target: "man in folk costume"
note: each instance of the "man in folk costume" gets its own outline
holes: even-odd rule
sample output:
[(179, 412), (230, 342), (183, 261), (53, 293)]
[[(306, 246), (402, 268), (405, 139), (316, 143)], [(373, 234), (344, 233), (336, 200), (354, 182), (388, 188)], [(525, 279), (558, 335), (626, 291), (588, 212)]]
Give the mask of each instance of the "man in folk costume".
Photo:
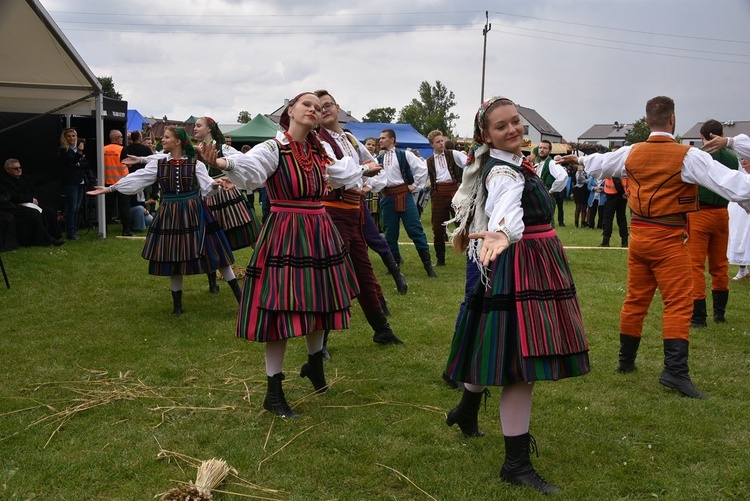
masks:
[[(705, 268), (706, 258), (711, 278), (711, 285), (713, 304), (713, 317), (715, 322), (722, 324), (725, 320), (725, 313), (729, 292), (729, 277), (728, 273), (729, 263), (727, 252), (729, 237), (729, 223), (728, 200), (701, 186), (698, 190), (700, 207), (699, 211), (688, 214), (688, 247), (693, 267), (693, 314), (691, 318), (691, 327), (701, 328), (707, 326), (706, 320), (707, 316)], [(738, 170), (739, 162), (737, 156), (723, 147), (712, 155), (714, 159), (731, 169)], [(709, 120), (701, 126), (700, 133), (704, 143), (708, 141), (711, 135), (723, 136), (723, 124), (715, 120)]]
[[(381, 287), (374, 274), (363, 232), (362, 193), (363, 182), (360, 178), (344, 187), (329, 191), (323, 198), (323, 204), (342, 238), (352, 260), (360, 289), (360, 293), (357, 298), (368, 321), (374, 332), (373, 341), (380, 344), (403, 343), (392, 331), (383, 309), (385, 301)], [(321, 117), (318, 135), (324, 146), (330, 147), (329, 156), (334, 156), (339, 160), (345, 157), (351, 157), (362, 165), (376, 163), (369, 151), (352, 135), (343, 131), (338, 122), (339, 107), (333, 97), (326, 90), (319, 90), (314, 93), (321, 100)], [(375, 186), (376, 190), (381, 190), (386, 180), (382, 178), (381, 184)]]
[(542, 180), (556, 203), (558, 214), (558, 222), (559, 226), (564, 227), (564, 220), (563, 207), (564, 193), (567, 186), (568, 178), (568, 173), (563, 167), (555, 162), (550, 155), (552, 146), (550, 141), (546, 140), (541, 140), (538, 146), (539, 161), (535, 166), (536, 173)]
[(664, 304), (662, 329), (665, 367), (659, 382), (691, 398), (707, 398), (691, 382), (688, 369), (689, 335), (693, 286), (692, 267), (687, 247), (686, 214), (698, 210), (698, 184), (730, 200), (750, 204), (750, 178), (741, 172), (731, 170), (717, 162), (707, 152), (676, 143), (674, 139), (675, 124), (674, 101), (665, 95), (650, 99), (646, 106), (646, 122), (652, 131), (647, 141), (621, 148), (614, 152), (578, 158), (574, 155), (566, 155), (559, 161), (571, 164), (582, 163), (588, 173), (598, 179), (627, 176), (629, 180), (628, 206), (632, 210), (626, 298), (621, 311), (620, 324), (620, 346), (618, 372), (627, 373), (635, 370), (635, 361), (645, 318), (657, 287), (660, 291)]
[(382, 220), (385, 226), (385, 235), (394, 256), (399, 264), (401, 260), (398, 244), (400, 222), (403, 222), (407, 234), (414, 243), (424, 267), (429, 277), (437, 277), (432, 265), (428, 242), (422, 226), (414, 198), (411, 194), (416, 190), (424, 188), (428, 177), (426, 165), (422, 159), (416, 157), (413, 153), (396, 148), (396, 133), (391, 129), (385, 129), (381, 132), (380, 141), (381, 153), (376, 160), (382, 165), (386, 175), (386, 186), (382, 191), (380, 203)]
[(445, 148), (445, 138), (440, 130), (433, 130), (427, 136), (428, 140), (433, 148), (434, 152), (426, 161), (430, 183), (433, 190), (431, 200), (432, 213), (431, 217), (434, 237), (434, 245), (437, 261), (434, 266), (445, 266), (446, 238), (446, 229), (445, 222), (453, 217), (451, 202), (460, 184), (463, 170), (466, 164), (466, 155), (462, 152)]

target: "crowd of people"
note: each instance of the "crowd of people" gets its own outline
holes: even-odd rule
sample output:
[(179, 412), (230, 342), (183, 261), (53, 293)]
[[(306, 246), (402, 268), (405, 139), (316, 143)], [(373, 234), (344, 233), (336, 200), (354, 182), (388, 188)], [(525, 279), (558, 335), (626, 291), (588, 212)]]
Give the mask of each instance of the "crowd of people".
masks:
[[(542, 140), (530, 158), (523, 156), (524, 125), (515, 103), (506, 97), (492, 97), (477, 110), (469, 152), (458, 151), (438, 129), (427, 134), (434, 153), (425, 160), (418, 152), (400, 149), (392, 128), (361, 142), (338, 123), (339, 105), (327, 89), (297, 94), (282, 112), (279, 135), (252, 148), (233, 149), (211, 117), (198, 117), (192, 139), (182, 127), (167, 127), (157, 152), (135, 131), (124, 148), (122, 132), (113, 129), (105, 154), (103, 185), (88, 190), (88, 196), (109, 196), (108, 209), (119, 216), (123, 237), (148, 229), (142, 257), (149, 261), (149, 274), (169, 277), (174, 317), (183, 315), (182, 276), (207, 274), (210, 293), (218, 293), (217, 270), (231, 288), (238, 302), (236, 337), (264, 344), (267, 391), (262, 405), (268, 412), (288, 419), (300, 416), (283, 394), (284, 360), (289, 339), (304, 337), (308, 357), (300, 372), (318, 394), (329, 391), (324, 361), (329, 359), (329, 333), (349, 328), (352, 300), (357, 298), (377, 344), (403, 344), (390, 323), (388, 306), (367, 249), (379, 254), (401, 295), (408, 291), (399, 241), (401, 224), (413, 242), (428, 278), (438, 278), (434, 268), (445, 266), (447, 241), (466, 255), (465, 295), (457, 316), (442, 379), (462, 391), (459, 403), (447, 413), (446, 424), (473, 438), (482, 437), (477, 415), (488, 386), (502, 386), (498, 412), (506, 450), (500, 478), (548, 494), (561, 490), (534, 470), (530, 455), (537, 445), (529, 429), (535, 383), (585, 375), (591, 370), (588, 345), (571, 269), (555, 228), (565, 226), (564, 202), (573, 195), (575, 227), (603, 229), (601, 247), (608, 247), (616, 217), (622, 246), (628, 248), (627, 290), (620, 316), (617, 372), (633, 373), (645, 318), (657, 286), (664, 302), (663, 321), (664, 368), (658, 382), (690, 398), (706, 398), (689, 377), (689, 329), (707, 327), (706, 261), (710, 273), (713, 322), (724, 323), (729, 294), (729, 263), (741, 266), (733, 281), (749, 278), (750, 252), (750, 137), (725, 138), (720, 122), (709, 120), (701, 130), (705, 151), (675, 143), (675, 108), (672, 99), (659, 95), (646, 103), (646, 121), (652, 131), (647, 141), (601, 154), (552, 156), (552, 144)], [(17, 239), (25, 245), (63, 244), (57, 211), (38, 202), (32, 180), (23, 174), (20, 160), (8, 159), (0, 176), (0, 229), (18, 219)], [(75, 241), (89, 164), (75, 129), (63, 129), (60, 140), (59, 162), (65, 199), (65, 236)], [(243, 284), (233, 275), (234, 250), (253, 246)], [(434, 262), (420, 215), (428, 199), (431, 203)], [(252, 192), (262, 189), (262, 226), (252, 204)]]

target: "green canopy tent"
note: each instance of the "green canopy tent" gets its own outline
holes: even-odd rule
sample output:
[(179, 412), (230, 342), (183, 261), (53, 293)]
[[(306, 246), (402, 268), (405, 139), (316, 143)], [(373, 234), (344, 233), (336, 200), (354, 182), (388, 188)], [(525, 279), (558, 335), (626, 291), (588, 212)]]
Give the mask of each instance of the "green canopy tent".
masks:
[(232, 138), (232, 145), (238, 149), (242, 145), (247, 144), (253, 146), (262, 142), (268, 139), (274, 138), (280, 129), (273, 121), (261, 114), (257, 114), (251, 121), (240, 127), (224, 134)]

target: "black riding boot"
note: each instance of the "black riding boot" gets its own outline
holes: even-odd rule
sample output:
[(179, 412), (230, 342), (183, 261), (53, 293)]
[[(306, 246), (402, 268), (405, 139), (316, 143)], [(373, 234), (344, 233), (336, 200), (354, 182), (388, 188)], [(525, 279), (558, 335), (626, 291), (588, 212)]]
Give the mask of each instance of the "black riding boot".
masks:
[(382, 309), (365, 315), (368, 322), (374, 331), (373, 342), (380, 344), (403, 344), (403, 342), (396, 336), (392, 330)]
[(381, 259), (391, 275), (392, 275), (396, 284), (399, 294), (404, 295), (408, 292), (408, 285), (403, 274), (401, 272), (398, 264), (393, 254), (389, 252), (380, 255)]
[(264, 409), (272, 413), (285, 418), (296, 418), (300, 415), (293, 411), (287, 402), (282, 387), (282, 382), (285, 378), (284, 373), (279, 373), (272, 376), (267, 376), (267, 380), (268, 384), (267, 391), (263, 404)]
[(484, 432), (478, 429), (478, 414), (481, 403), (482, 397), (487, 391), (477, 392), (472, 392), (464, 387), (461, 400), (458, 405), (449, 412), (445, 423), (449, 426), (457, 424), (466, 437), (472, 438), (485, 436)]
[(706, 299), (693, 300), (693, 312), (690, 321), (690, 327), (695, 328), (703, 328), (708, 326), (706, 321), (707, 315)]
[(506, 453), (505, 460), (500, 475), (503, 481), (518, 485), (526, 485), (531, 487), (543, 494), (552, 494), (559, 493), (560, 489), (545, 480), (533, 467), (530, 460), (530, 454), (534, 453), (538, 454), (535, 439), (528, 433), (517, 436), (504, 436)]
[(390, 317), (391, 313), (388, 308), (386, 300), (384, 296), (378, 296), (378, 299), (382, 310), (386, 317)]
[(329, 336), (330, 330), (326, 329), (324, 332), (323, 346), (322, 351), (324, 361), (325, 360), (329, 360), (332, 358), (331, 357), (327, 349), (327, 344)]
[(211, 294), (218, 294), (219, 292), (219, 287), (217, 283), (217, 276), (216, 271), (214, 271), (207, 273), (207, 274), (209, 286), (209, 290)]
[(435, 254), (437, 259), (433, 266), (446, 266), (445, 260), (446, 246), (444, 241), (434, 241)]
[(609, 247), (610, 245), (610, 237), (603, 237), (602, 242), (596, 247)]
[(431, 259), (430, 253), (429, 249), (419, 249), (418, 252), (421, 260), (423, 264), (425, 270), (428, 276), (436, 279), (437, 275), (433, 269)]
[(675, 389), (687, 397), (701, 399), (707, 398), (706, 395), (702, 394), (694, 385), (689, 376), (688, 362), (689, 342), (683, 339), (664, 339), (664, 362), (665, 368), (659, 380), (662, 385)]
[(172, 316), (179, 317), (183, 313), (182, 304), (182, 290), (177, 291), (172, 291), (173, 305), (173, 309)]
[(233, 279), (227, 282), (230, 287), (232, 290), (238, 303), (241, 303), (242, 291), (240, 287), (236, 278)]
[(635, 371), (636, 369), (634, 362), (635, 360), (641, 339), (642, 338), (630, 336), (620, 333), (619, 365), (615, 370), (620, 373), (629, 373)]
[(392, 255), (397, 265), (401, 266), (404, 262), (403, 259), (400, 254), (401, 253), (392, 253)]
[(725, 323), (725, 314), (726, 306), (728, 301), (729, 291), (712, 290), (713, 306), (713, 317), (715, 323)]
[(329, 389), (325, 379), (323, 364), (323, 352), (322, 350), (312, 355), (308, 354), (308, 362), (302, 366), (300, 373), (300, 377), (308, 377), (313, 385), (317, 393), (326, 393)]

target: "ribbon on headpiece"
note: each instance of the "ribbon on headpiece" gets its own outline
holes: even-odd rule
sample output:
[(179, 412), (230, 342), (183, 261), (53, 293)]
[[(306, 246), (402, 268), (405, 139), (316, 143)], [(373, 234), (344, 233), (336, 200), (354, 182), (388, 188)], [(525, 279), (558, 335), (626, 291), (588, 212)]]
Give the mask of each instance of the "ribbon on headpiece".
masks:
[(218, 125), (216, 121), (210, 117), (205, 116), (201, 118), (203, 118), (206, 122), (209, 128), (211, 135), (212, 139), (215, 141), (217, 149), (221, 152), (221, 147), (226, 141), (223, 134)]

